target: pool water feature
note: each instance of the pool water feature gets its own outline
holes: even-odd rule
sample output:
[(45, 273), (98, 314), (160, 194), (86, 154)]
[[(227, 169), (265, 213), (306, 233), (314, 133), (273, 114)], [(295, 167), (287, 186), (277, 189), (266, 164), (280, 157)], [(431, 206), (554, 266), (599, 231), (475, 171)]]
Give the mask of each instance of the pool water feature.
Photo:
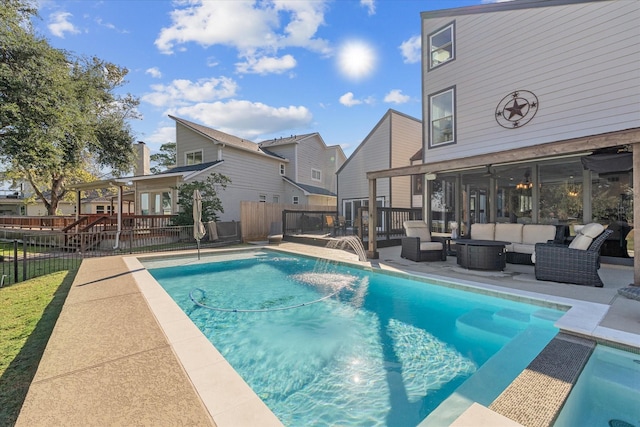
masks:
[[(465, 389), (465, 396), (476, 401), (491, 401), (518, 375), (558, 331), (552, 325), (564, 312), (410, 279), (398, 275), (375, 273), (354, 266), (338, 265), (276, 252), (258, 251), (224, 258), (224, 262), (207, 262), (170, 266), (150, 261), (142, 261), (149, 271), (282, 422), (287, 426), (310, 425), (415, 426), (458, 389)], [(337, 291), (337, 294), (318, 303), (308, 304)], [(230, 311), (211, 310), (201, 305)], [(298, 305), (295, 309), (280, 309)]]
[(592, 426), (633, 427), (640, 427), (640, 354), (625, 351), (603, 345), (597, 345), (577, 381), (555, 423), (553, 427)]

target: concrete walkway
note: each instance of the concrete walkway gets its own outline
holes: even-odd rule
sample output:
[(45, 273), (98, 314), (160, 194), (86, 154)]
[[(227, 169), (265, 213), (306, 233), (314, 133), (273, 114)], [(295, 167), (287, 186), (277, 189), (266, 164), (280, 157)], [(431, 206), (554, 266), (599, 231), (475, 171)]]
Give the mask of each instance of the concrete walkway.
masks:
[[(218, 353), (197, 331), (185, 332), (186, 316), (162, 294), (153, 294), (159, 286), (145, 282), (148, 274), (134, 257), (91, 258), (83, 261), (46, 349), (18, 419), (17, 426), (88, 425), (139, 425), (172, 426), (178, 425), (219, 426), (279, 425), (279, 421), (246, 388)], [(408, 271), (417, 275), (482, 283), (492, 287), (526, 295), (543, 294), (566, 300), (579, 300), (605, 309), (587, 326), (576, 324), (576, 329), (585, 328), (586, 332), (640, 348), (640, 303), (617, 295), (617, 288), (628, 286), (634, 274), (630, 267), (603, 266), (600, 272), (606, 287), (598, 288), (536, 281), (531, 266), (507, 265), (505, 272), (477, 272), (461, 269), (450, 256), (447, 262), (416, 263), (399, 258), (400, 247), (380, 249), (380, 259), (361, 264), (388, 270)], [(284, 242), (277, 249), (358, 263), (357, 257), (352, 253)], [(593, 313), (573, 313), (573, 322), (580, 323), (582, 314), (587, 317)], [(225, 375), (211, 377), (211, 372), (219, 372), (222, 367)], [(518, 425), (505, 418), (503, 425)]]
[(82, 263), (45, 351), (16, 424), (24, 427), (45, 426), (135, 425), (164, 426), (190, 425), (205, 426), (215, 425), (173, 351), (122, 258), (110, 257), (87, 259)]

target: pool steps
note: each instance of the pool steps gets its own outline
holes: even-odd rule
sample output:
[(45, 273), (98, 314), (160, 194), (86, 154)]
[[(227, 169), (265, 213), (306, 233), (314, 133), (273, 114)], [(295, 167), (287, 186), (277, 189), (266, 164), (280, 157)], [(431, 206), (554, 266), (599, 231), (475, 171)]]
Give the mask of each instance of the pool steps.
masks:
[(577, 379), (595, 348), (595, 341), (563, 333), (559, 333), (537, 356), (521, 374), (502, 392), (498, 398), (489, 405), (489, 409), (521, 424), (530, 427), (551, 427)]

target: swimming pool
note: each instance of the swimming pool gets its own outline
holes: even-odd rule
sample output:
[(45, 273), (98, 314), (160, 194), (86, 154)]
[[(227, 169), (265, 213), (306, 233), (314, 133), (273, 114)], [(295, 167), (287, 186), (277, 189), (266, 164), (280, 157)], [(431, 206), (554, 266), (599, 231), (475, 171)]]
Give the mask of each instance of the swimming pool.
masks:
[[(351, 266), (329, 266), (313, 259), (263, 251), (215, 257), (219, 262), (186, 263), (185, 259), (172, 262), (183, 265), (169, 266), (164, 262), (142, 261), (148, 270), (285, 425), (416, 425), (457, 389), (466, 387), (465, 396), (476, 401), (492, 401), (535, 356), (557, 332), (552, 323), (562, 315), (561, 311), (436, 285), (395, 275), (375, 273)], [(337, 290), (341, 291), (333, 297), (313, 303)], [(201, 306), (235, 310), (231, 312), (212, 310)], [(501, 359), (500, 369), (495, 368), (495, 359)], [(276, 310), (290, 306), (298, 306), (289, 310)]]
[(640, 354), (625, 351), (602, 345), (597, 345), (595, 349), (569, 396), (554, 425), (556, 427), (589, 426), (640, 427)]

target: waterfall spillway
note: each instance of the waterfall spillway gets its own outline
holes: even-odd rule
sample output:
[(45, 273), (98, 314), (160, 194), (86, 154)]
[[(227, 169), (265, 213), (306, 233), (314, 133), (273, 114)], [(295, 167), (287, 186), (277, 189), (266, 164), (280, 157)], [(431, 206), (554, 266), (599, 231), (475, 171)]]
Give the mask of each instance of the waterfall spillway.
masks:
[(366, 262), (367, 258), (366, 252), (362, 242), (359, 237), (354, 235), (355, 236), (344, 236), (333, 238), (328, 242), (326, 246), (327, 248), (344, 249), (348, 246), (358, 255), (359, 261)]

